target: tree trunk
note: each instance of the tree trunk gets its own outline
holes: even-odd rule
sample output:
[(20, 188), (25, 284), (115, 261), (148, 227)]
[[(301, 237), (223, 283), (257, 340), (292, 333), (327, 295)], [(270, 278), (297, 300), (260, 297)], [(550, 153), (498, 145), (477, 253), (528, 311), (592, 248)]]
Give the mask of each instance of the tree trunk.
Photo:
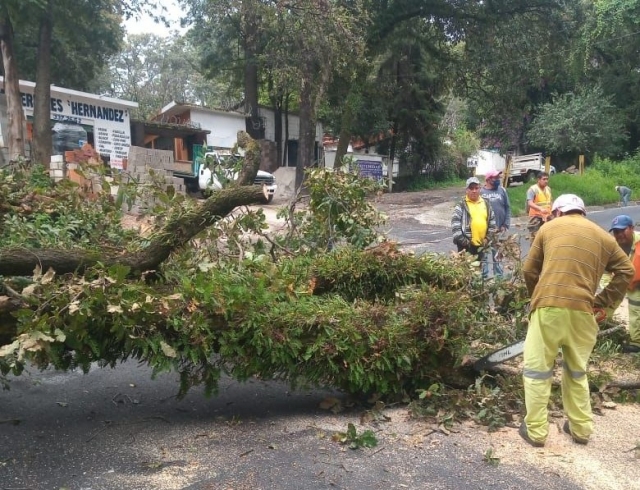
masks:
[(13, 249), (0, 249), (0, 275), (9, 276), (31, 276), (38, 265), (42, 270), (54, 269), (58, 275), (76, 272), (80, 273), (99, 262), (107, 266), (118, 264), (130, 267), (132, 276), (155, 269), (176, 249), (183, 246), (201, 231), (214, 224), (240, 206), (264, 202), (268, 199), (268, 192), (264, 186), (246, 185), (254, 182), (260, 163), (260, 146), (244, 132), (238, 132), (238, 146), (245, 150), (244, 164), (233, 187), (222, 189), (213, 193), (202, 205), (182, 215), (178, 214), (168, 221), (164, 227), (153, 234), (153, 238), (147, 247), (135, 253), (107, 256), (100, 252), (92, 252), (80, 250), (36, 249), (27, 250), (23, 248)]
[(275, 120), (274, 129), (274, 135), (276, 142), (276, 162), (280, 162), (282, 160), (283, 148), (283, 97), (280, 93), (275, 99), (274, 104), (274, 116)]
[(276, 168), (280, 166), (283, 156), (283, 143), (282, 139), (283, 127), (283, 102), (284, 96), (281, 89), (274, 90), (274, 85), (273, 78), (270, 76), (268, 82), (270, 99), (274, 113), (274, 137), (276, 144)]
[(245, 122), (246, 132), (254, 139), (264, 139), (264, 130), (261, 119), (258, 114), (258, 72), (257, 57), (258, 23), (256, 6), (254, 1), (245, 0), (242, 4), (242, 15), (244, 22), (244, 72)]
[(353, 121), (353, 110), (350, 104), (347, 102), (344, 109), (341, 120), (341, 124), (338, 143), (335, 156), (334, 165), (334, 169), (342, 167), (342, 161), (348, 150), (352, 134), (351, 129)]
[(4, 87), (7, 103), (8, 129), (9, 133), (8, 138), (9, 160), (14, 161), (25, 157), (24, 122), (24, 115), (19, 85), (19, 79), (17, 63), (15, 58), (13, 42), (14, 38), (13, 27), (7, 11), (5, 7), (0, 6), (0, 48), (4, 70)]
[(289, 113), (289, 106), (290, 94), (287, 93), (284, 100), (284, 106), (283, 110), (284, 120), (284, 147), (282, 165), (284, 167), (289, 165), (289, 121), (288, 117)]
[(51, 71), (52, 13), (53, 0), (48, 0), (40, 20), (37, 56), (34, 116), (34, 126), (32, 156), (32, 161), (42, 164), (48, 169), (51, 161), (52, 145), (51, 114), (51, 99), (50, 95)]
[(299, 122), (300, 127), (299, 132), (298, 159), (296, 169), (296, 191), (301, 188), (304, 178), (305, 171), (310, 165), (313, 159), (313, 145), (315, 138), (315, 119), (313, 111), (312, 93), (313, 89), (312, 85), (309, 80), (303, 80), (300, 97)]
[(154, 237), (147, 247), (138, 252), (125, 255), (106, 256), (100, 252), (91, 252), (79, 250), (39, 249), (29, 249), (21, 248), (0, 250), (0, 275), (9, 276), (31, 276), (35, 268), (39, 266), (45, 271), (52, 267), (57, 274), (74, 273), (81, 273), (100, 262), (106, 266), (118, 264), (130, 267), (132, 276), (147, 271), (156, 270), (161, 263), (168, 258), (172, 251), (183, 246), (198, 233), (217, 222), (239, 206), (263, 202), (269, 195), (264, 189), (258, 186), (244, 186), (236, 188), (230, 188), (217, 191), (198, 208), (186, 214), (169, 221)]

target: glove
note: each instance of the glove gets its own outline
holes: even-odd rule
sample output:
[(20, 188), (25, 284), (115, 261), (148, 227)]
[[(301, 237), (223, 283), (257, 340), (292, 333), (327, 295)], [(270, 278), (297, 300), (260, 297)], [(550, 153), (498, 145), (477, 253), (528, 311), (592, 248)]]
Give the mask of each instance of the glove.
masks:
[(607, 313), (605, 309), (603, 308), (595, 307), (593, 310), (594, 317), (597, 323), (602, 323), (606, 321), (607, 317)]

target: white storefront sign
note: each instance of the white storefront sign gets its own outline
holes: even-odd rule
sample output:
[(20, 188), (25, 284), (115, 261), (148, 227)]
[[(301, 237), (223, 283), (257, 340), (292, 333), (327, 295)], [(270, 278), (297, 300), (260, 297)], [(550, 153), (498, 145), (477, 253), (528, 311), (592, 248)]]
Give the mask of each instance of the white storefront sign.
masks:
[[(130, 122), (130, 110), (138, 107), (138, 103), (63, 88), (51, 85), (51, 120), (58, 122), (93, 126), (95, 150), (103, 157), (108, 157), (112, 167), (122, 168), (123, 162), (127, 157), (131, 143)], [(25, 116), (33, 116), (35, 83), (26, 81), (20, 81), (20, 88)], [(0, 82), (4, 85), (2, 76)]]

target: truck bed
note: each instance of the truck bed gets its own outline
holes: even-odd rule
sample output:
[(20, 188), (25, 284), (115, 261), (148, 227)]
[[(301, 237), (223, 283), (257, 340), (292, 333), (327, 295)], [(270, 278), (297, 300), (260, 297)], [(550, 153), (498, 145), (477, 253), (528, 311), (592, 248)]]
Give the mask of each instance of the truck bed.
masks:
[(190, 178), (196, 177), (193, 171), (193, 161), (176, 161), (172, 164), (167, 166), (166, 169), (171, 171), (175, 177)]

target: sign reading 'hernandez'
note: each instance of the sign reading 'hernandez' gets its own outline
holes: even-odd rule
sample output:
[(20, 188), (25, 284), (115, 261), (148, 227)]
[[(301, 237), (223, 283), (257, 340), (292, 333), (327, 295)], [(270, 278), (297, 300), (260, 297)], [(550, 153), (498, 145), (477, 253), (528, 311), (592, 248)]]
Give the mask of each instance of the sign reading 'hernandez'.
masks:
[[(112, 167), (122, 168), (123, 160), (127, 158), (129, 148), (131, 144), (130, 121), (130, 110), (139, 106), (136, 102), (129, 101), (91, 94), (54, 86), (51, 86), (51, 117), (53, 121), (70, 124), (78, 124), (93, 127), (93, 133), (95, 148), (101, 156), (108, 158)], [(35, 83), (26, 81), (19, 81), (23, 107), (26, 117), (33, 116)], [(0, 87), (4, 85), (3, 77), (0, 77)]]

